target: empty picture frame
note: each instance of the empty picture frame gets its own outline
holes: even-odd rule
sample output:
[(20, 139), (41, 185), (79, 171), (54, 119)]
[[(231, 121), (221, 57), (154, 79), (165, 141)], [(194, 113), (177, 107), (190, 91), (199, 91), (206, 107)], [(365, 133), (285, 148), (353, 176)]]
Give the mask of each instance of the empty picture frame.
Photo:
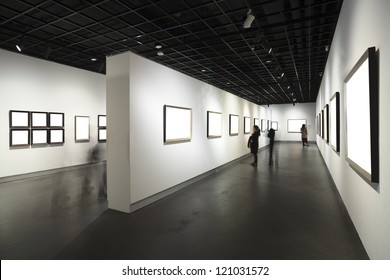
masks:
[(341, 93), (337, 92), (331, 97), (330, 102), (330, 144), (333, 150), (337, 152), (340, 152), (340, 94)]
[(48, 130), (46, 129), (32, 129), (31, 132), (31, 144), (34, 145), (43, 145), (48, 144)]
[(99, 128), (98, 131), (98, 142), (102, 143), (105, 142), (106, 142), (107, 138), (107, 132), (106, 128)]
[(30, 144), (30, 130), (28, 129), (11, 129), (10, 132), (10, 147), (25, 146), (29, 146)]
[(49, 136), (48, 140), (49, 144), (63, 144), (65, 141), (64, 133), (64, 129), (50, 129), (49, 132)]
[(106, 115), (98, 115), (98, 127), (101, 128), (107, 127), (106, 126)]
[(260, 127), (261, 131), (261, 132), (265, 132), (267, 129), (267, 120), (265, 119), (261, 119), (261, 129)]
[(29, 128), (30, 124), (30, 112), (26, 111), (11, 110), (10, 112), (9, 110), (9, 124), (10, 128)]
[(244, 117), (244, 134), (250, 134), (251, 130), (251, 126), (250, 117)]
[(64, 113), (61, 113), (49, 112), (48, 117), (49, 122), (48, 126), (52, 128), (60, 128), (64, 127)]
[(89, 128), (90, 121), (90, 117), (88, 116), (75, 116), (75, 142), (89, 142), (90, 138), (90, 126)]
[(191, 141), (192, 135), (192, 109), (188, 108), (178, 107), (176, 106), (164, 105), (164, 143), (171, 143)]
[(271, 128), (275, 130), (276, 132), (278, 129), (278, 121), (271, 121)]
[(207, 137), (210, 138), (217, 138), (222, 137), (222, 113), (219, 112), (207, 111)]
[(325, 124), (325, 115), (324, 110), (321, 110), (321, 136), (324, 140), (325, 134), (324, 126)]
[(375, 49), (376, 48), (372, 47), (367, 49), (349, 73), (344, 81), (345, 85), (345, 109), (346, 131), (346, 159), (357, 173), (370, 182), (379, 182), (379, 129), (378, 72)]
[(47, 127), (48, 125), (48, 113), (44, 112), (31, 112), (31, 127), (34, 128), (40, 128)]
[(234, 114), (230, 114), (229, 117), (229, 134), (230, 136), (234, 136), (239, 134), (239, 116)]
[(259, 118), (254, 118), (254, 125), (257, 125), (259, 128), (260, 126)]
[(290, 133), (301, 133), (301, 128), (303, 124), (307, 125), (307, 120), (305, 119), (288, 119), (287, 122), (287, 132)]
[(327, 142), (325, 143), (329, 143), (329, 106), (330, 105), (326, 104), (323, 111), (324, 111), (324, 140)]
[(319, 116), (319, 121), (318, 119), (319, 127), (319, 136), (322, 137), (322, 114), (320, 111)]

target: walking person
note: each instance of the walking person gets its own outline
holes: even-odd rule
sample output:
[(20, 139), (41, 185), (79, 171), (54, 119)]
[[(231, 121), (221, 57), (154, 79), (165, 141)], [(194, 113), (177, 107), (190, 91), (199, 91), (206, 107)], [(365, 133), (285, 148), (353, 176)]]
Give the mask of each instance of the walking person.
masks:
[(303, 147), (306, 145), (307, 146), (309, 146), (307, 139), (308, 135), (306, 125), (304, 124), (302, 124), (301, 131), (301, 135)]
[(274, 143), (275, 131), (273, 128), (271, 128), (268, 133), (268, 138), (270, 138), (270, 142), (269, 159), (269, 165), (273, 164), (272, 163), (272, 159)]
[(259, 141), (258, 141), (260, 134), (260, 130), (258, 126), (254, 124), (253, 128), (253, 132), (251, 136), (249, 137), (247, 146), (250, 148), (252, 155), (253, 153), (254, 158), (254, 162), (250, 164), (254, 167), (256, 167), (258, 163), (258, 154), (257, 156), (259, 145)]

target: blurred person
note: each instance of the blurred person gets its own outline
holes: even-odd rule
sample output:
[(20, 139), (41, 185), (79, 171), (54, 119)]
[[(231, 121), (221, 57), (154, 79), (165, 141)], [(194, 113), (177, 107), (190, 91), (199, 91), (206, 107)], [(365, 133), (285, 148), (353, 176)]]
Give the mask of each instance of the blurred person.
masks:
[(302, 124), (301, 131), (301, 136), (303, 147), (306, 145), (307, 146), (309, 146), (307, 139), (308, 135), (307, 129), (305, 124)]
[(250, 164), (254, 167), (256, 167), (258, 163), (258, 154), (257, 156), (259, 145), (259, 141), (258, 141), (260, 134), (260, 130), (258, 126), (254, 124), (253, 128), (253, 132), (251, 136), (249, 137), (247, 145), (253, 155), (254, 159), (254, 162)]
[(268, 133), (268, 135), (267, 135), (270, 140), (270, 144), (269, 157), (269, 165), (273, 164), (272, 163), (272, 159), (274, 144), (275, 130), (272, 128), (271, 128)]

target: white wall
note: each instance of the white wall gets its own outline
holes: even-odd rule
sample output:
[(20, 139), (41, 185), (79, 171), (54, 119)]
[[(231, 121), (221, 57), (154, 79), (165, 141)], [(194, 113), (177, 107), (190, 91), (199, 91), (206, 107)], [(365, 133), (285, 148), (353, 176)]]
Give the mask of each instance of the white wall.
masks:
[[(0, 166), (0, 177), (8, 176), (64, 167), (86, 163), (87, 153), (90, 148), (97, 143), (97, 114), (105, 114), (105, 75), (98, 74), (34, 58), (11, 52), (0, 50), (0, 153), (1, 157)], [(65, 113), (65, 144), (61, 146), (9, 149), (9, 110), (39, 111), (48, 112), (60, 112)], [(91, 141), (87, 143), (74, 143), (74, 115), (90, 116), (90, 131)], [(106, 144), (102, 144), (103, 149)]]
[[(341, 12), (331, 48), (320, 91), (317, 100), (316, 109), (317, 115), (336, 91), (340, 91), (341, 115), (341, 149), (340, 154), (335, 153), (323, 140), (318, 137), (318, 145), (360, 237), (371, 259), (390, 259), (390, 175), (387, 171), (390, 164), (390, 127), (388, 123), (390, 112), (388, 108), (390, 101), (390, 80), (387, 75), (390, 71), (390, 38), (388, 28), (390, 24), (390, 18), (388, 14), (390, 10), (390, 0), (344, 0)], [(357, 61), (367, 49), (372, 46), (376, 47), (379, 53), (379, 126), (380, 173), (379, 194), (356, 173), (351, 168), (346, 161), (346, 137), (345, 133), (346, 129), (344, 106), (344, 86), (343, 81)], [(361, 133), (366, 133), (363, 127)]]
[(272, 121), (278, 121), (278, 130), (275, 134), (275, 141), (301, 141), (301, 133), (288, 133), (287, 126), (287, 119), (306, 119), (307, 123), (308, 137), (308, 141), (316, 141), (315, 130), (315, 117), (316, 103), (303, 103), (301, 104), (297, 104), (294, 106), (290, 104), (271, 105), (269, 107), (272, 111)]
[[(115, 57), (108, 57), (107, 85), (111, 84), (111, 80), (120, 79), (121, 73), (115, 73), (115, 68), (125, 68), (123, 64), (130, 65), (129, 73), (130, 97), (130, 133), (128, 144), (111, 146), (108, 142), (108, 168), (114, 164), (110, 159), (110, 154), (119, 149), (127, 150), (126, 145), (130, 145), (130, 204), (140, 201), (242, 156), (250, 152), (246, 145), (249, 134), (244, 135), (243, 130), (244, 116), (251, 117), (251, 126), (253, 126), (253, 118), (266, 118), (271, 119), (271, 110), (254, 104), (200, 81), (196, 80), (181, 73), (131, 53), (125, 53)], [(192, 140), (189, 142), (173, 144), (163, 144), (163, 105), (171, 105), (192, 108)], [(207, 110), (223, 113), (223, 134), (221, 138), (207, 139)], [(240, 116), (240, 134), (236, 136), (229, 136), (229, 114), (236, 114)], [(109, 208), (114, 202), (110, 198), (113, 190), (116, 178), (112, 178), (112, 174), (108, 171)], [(120, 114), (120, 112), (111, 110), (111, 98), (115, 99), (115, 94), (108, 92), (107, 111), (109, 120), (111, 114)], [(268, 139), (263, 135), (259, 145), (264, 146), (268, 144)]]

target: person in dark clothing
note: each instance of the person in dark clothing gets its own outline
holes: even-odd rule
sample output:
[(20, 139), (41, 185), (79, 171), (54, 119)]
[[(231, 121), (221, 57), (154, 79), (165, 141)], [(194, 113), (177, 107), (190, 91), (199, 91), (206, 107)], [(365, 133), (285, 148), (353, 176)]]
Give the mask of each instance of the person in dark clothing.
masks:
[(250, 148), (252, 155), (253, 153), (254, 158), (254, 162), (250, 164), (255, 167), (256, 167), (258, 162), (258, 156), (257, 156), (259, 145), (259, 141), (258, 141), (260, 134), (260, 130), (258, 126), (256, 125), (254, 126), (253, 127), (253, 132), (251, 136), (249, 137), (248, 142), (248, 148)]
[(271, 128), (268, 133), (268, 138), (270, 138), (270, 143), (269, 160), (269, 165), (273, 164), (272, 163), (272, 157), (274, 144), (275, 130), (272, 128)]
[(307, 139), (308, 135), (307, 129), (305, 124), (302, 124), (301, 131), (301, 135), (303, 147), (306, 145), (307, 146), (309, 146)]

